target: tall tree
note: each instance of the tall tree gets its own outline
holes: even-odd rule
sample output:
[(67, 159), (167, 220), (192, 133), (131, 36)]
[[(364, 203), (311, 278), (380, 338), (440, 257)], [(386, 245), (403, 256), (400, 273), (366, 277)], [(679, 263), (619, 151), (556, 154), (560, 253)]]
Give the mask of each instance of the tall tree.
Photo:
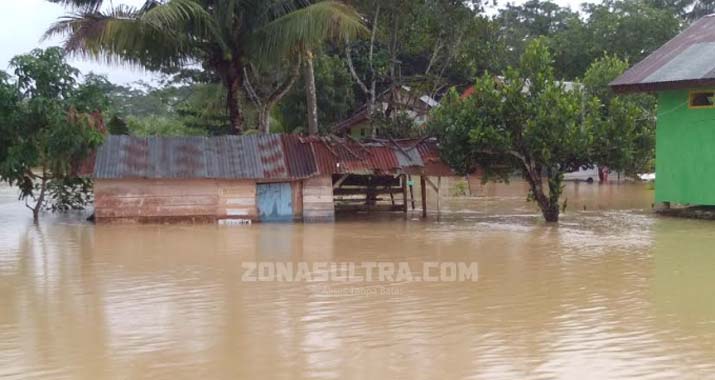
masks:
[(536, 39), (529, 43), (518, 67), (507, 69), (501, 80), (486, 74), (476, 81), (474, 94), (464, 100), (460, 100), (456, 93), (452, 93), (435, 112), (434, 119), (430, 122), (432, 131), (441, 138), (443, 158), (461, 173), (472, 171), (478, 165), (487, 171), (486, 179), (507, 178), (515, 171), (519, 171), (530, 186), (529, 198), (535, 200), (547, 222), (557, 222), (559, 218), (563, 176), (567, 172), (572, 171), (591, 164), (591, 152), (594, 129), (601, 125), (598, 121), (598, 99), (585, 97), (578, 89), (568, 90), (554, 79), (551, 56), (543, 39)]
[(100, 111), (105, 102), (101, 97), (95, 99), (87, 98), (85, 94), (94, 92), (95, 83), (77, 84), (78, 71), (65, 62), (62, 50), (56, 47), (45, 50), (37, 49), (26, 55), (18, 56), (12, 59), (11, 66), (14, 70), (16, 83), (10, 83), (4, 73), (0, 74), (0, 133), (4, 141), (0, 146), (0, 179), (20, 188), (20, 197), (32, 211), (34, 220), (38, 221), (41, 210), (46, 207), (47, 201), (51, 200), (50, 208), (59, 210), (82, 207), (89, 189), (87, 180), (75, 176), (74, 169), (102, 140), (103, 123)]
[(198, 63), (218, 77), (226, 90), (226, 105), (234, 132), (239, 134), (244, 128), (244, 117), (240, 105), (244, 76), (244, 69), (249, 62), (286, 59), (301, 46), (311, 46), (315, 43), (330, 38), (341, 40), (353, 37), (363, 29), (360, 18), (352, 8), (338, 1), (326, 1), (312, 2), (308, 0), (168, 0), (163, 2), (148, 0), (141, 9), (119, 6), (103, 11), (103, 0), (53, 0), (73, 7), (75, 12), (58, 21), (47, 32), (46, 36), (61, 35), (67, 37), (65, 47), (67, 51), (93, 57), (134, 63), (152, 69), (175, 71), (185, 66)]
[[(358, 0), (353, 3), (364, 16), (370, 32), (364, 39), (348, 44), (345, 53), (349, 69), (356, 84), (356, 89), (363, 99), (371, 122), (373, 136), (377, 128), (375, 120), (384, 117), (394, 117), (400, 113), (402, 106), (398, 100), (404, 85), (414, 89), (414, 93), (436, 97), (442, 94), (447, 87), (461, 81), (465, 82), (473, 76), (456, 77), (452, 74), (466, 72), (457, 65), (465, 62), (465, 47), (468, 41), (472, 51), (482, 36), (480, 28), (487, 26), (483, 18), (478, 17), (482, 2), (473, 0), (438, 0), (422, 1), (400, 0)], [(379, 107), (382, 102), (388, 103), (388, 107)]]
[(636, 0), (607, 0), (602, 3), (585, 5), (584, 10), (588, 14), (587, 23), (590, 33), (590, 37), (584, 50), (590, 55), (590, 62), (601, 57), (605, 52), (633, 62), (638, 62), (676, 35), (680, 31), (681, 23), (677, 15), (668, 10), (655, 8), (642, 1)]
[(300, 75), (300, 70), (302, 63), (300, 59), (295, 60), (297, 61), (288, 64), (290, 68), (288, 71), (280, 70), (273, 65), (265, 67), (259, 67), (256, 65), (249, 65), (244, 70), (246, 91), (249, 97), (257, 109), (257, 123), (259, 132), (266, 134), (270, 133), (271, 123), (271, 114), (275, 106), (290, 90)]

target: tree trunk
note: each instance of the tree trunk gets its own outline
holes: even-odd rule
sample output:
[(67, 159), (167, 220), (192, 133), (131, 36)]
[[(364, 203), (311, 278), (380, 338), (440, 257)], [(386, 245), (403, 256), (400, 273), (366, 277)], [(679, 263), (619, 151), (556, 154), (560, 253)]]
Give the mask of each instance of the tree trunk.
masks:
[(240, 102), (240, 97), (241, 79), (240, 70), (229, 68), (225, 78), (225, 84), (227, 92), (227, 107), (229, 114), (229, 118), (232, 131), (235, 134), (241, 134), (243, 131), (243, 126), (244, 122)]
[(33, 220), (36, 225), (39, 221), (39, 214), (41, 210), (44, 203), (46, 188), (47, 181), (46, 176), (46, 171), (43, 167), (42, 177), (41, 180), (40, 189), (40, 193), (36, 201), (34, 208), (31, 208), (33, 215)]
[[(551, 193), (547, 196), (544, 191), (542, 178), (539, 170), (535, 169), (527, 172), (526, 178), (529, 183), (531, 192), (535, 201), (538, 205), (546, 222), (551, 223), (557, 223), (559, 220), (560, 210), (558, 200), (561, 193)], [(552, 187), (550, 181), (550, 190), (555, 191), (551, 189)]]
[(367, 85), (358, 75), (353, 64), (349, 40), (346, 44), (346, 57), (349, 70), (351, 75), (368, 98), (368, 103), (367, 108), (369, 122), (370, 120), (371, 137), (375, 138), (377, 133), (374, 118), (376, 103), (376, 85), (377, 77), (374, 65), (374, 51), (377, 31), (381, 8), (381, 3), (379, 0), (374, 2), (376, 7), (372, 24), (368, 58), (370, 77), (370, 86)]
[(270, 134), (270, 111), (272, 107), (272, 104), (268, 105), (265, 105), (259, 108), (258, 113), (258, 124), (259, 132), (263, 134)]
[(557, 223), (559, 220), (560, 212), (558, 203), (553, 204), (549, 204), (545, 206), (547, 207), (542, 207), (542, 214), (546, 222), (551, 223)]
[(304, 77), (306, 94), (306, 98), (308, 122), (308, 131), (310, 135), (318, 135), (317, 96), (315, 82), (313, 55), (312, 51), (307, 51), (305, 56), (304, 69)]
[(243, 83), (247, 94), (258, 110), (258, 129), (260, 133), (265, 134), (270, 133), (270, 116), (274, 107), (290, 90), (300, 75), (300, 69), (302, 65), (302, 60), (299, 55), (292, 67), (288, 77), (270, 92), (269, 94), (265, 95), (265, 90), (260, 93), (257, 88), (253, 86), (250, 73), (254, 73), (254, 77), (259, 84), (260, 78), (255, 74), (255, 70), (248, 70), (244, 67), (243, 74), (244, 72)]

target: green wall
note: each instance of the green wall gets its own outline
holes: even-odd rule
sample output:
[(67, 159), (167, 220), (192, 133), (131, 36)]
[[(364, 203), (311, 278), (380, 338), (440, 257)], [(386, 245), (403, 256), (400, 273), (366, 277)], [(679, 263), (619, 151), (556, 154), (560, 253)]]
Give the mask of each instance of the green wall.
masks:
[(371, 127), (369, 121), (365, 121), (350, 127), (349, 134), (352, 137), (358, 140), (371, 136)]
[(695, 205), (715, 205), (715, 109), (688, 109), (688, 90), (675, 90), (659, 93), (658, 116), (656, 134), (656, 201)]

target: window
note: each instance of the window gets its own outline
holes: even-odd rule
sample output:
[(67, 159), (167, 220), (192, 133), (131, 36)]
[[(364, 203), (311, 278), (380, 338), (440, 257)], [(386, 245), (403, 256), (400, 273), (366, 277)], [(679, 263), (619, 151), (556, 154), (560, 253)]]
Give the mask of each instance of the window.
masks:
[(365, 137), (366, 133), (366, 129), (364, 128), (360, 128), (360, 137)]
[(715, 91), (694, 91), (689, 93), (689, 108), (715, 108)]

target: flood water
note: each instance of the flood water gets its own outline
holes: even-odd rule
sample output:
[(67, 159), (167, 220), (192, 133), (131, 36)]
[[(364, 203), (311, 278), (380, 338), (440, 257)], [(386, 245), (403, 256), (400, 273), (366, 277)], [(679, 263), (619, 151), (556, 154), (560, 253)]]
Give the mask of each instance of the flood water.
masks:
[[(559, 227), (542, 224), (533, 204), (526, 203), (523, 184), (487, 186), (474, 197), (441, 200), (441, 216), (421, 220), (417, 214), (342, 218), (335, 224), (225, 226), (127, 225), (96, 226), (83, 222), (80, 215), (44, 218), (39, 227), (32, 225), (30, 214), (9, 189), (0, 189), (0, 379), (592, 379), (715, 379), (715, 223), (655, 217), (650, 209), (654, 193), (642, 184), (606, 185), (570, 184), (567, 189), (568, 207)], [(241, 282), (243, 261), (336, 262), (390, 261), (416, 264), (427, 261), (478, 262), (480, 275), (477, 282), (407, 282), (350, 284), (330, 282)], [(331, 290), (373, 286), (390, 291), (378, 294), (346, 294)]]

